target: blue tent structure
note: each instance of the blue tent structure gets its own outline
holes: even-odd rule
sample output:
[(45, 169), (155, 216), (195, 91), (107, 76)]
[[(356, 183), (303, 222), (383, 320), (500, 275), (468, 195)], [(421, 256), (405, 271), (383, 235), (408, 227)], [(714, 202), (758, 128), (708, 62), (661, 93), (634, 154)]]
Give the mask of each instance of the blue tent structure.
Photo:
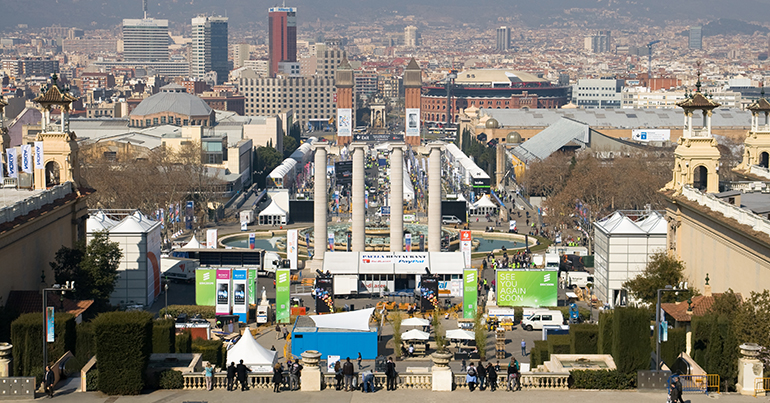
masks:
[(321, 352), (323, 359), (330, 355), (340, 356), (343, 360), (348, 357), (355, 358), (360, 352), (363, 359), (375, 359), (378, 355), (378, 326), (370, 324), (370, 320), (375, 308), (369, 308), (361, 310), (323, 315), (298, 316), (291, 335), (292, 339), (291, 350), (293, 356), (300, 356), (303, 351), (314, 350)]

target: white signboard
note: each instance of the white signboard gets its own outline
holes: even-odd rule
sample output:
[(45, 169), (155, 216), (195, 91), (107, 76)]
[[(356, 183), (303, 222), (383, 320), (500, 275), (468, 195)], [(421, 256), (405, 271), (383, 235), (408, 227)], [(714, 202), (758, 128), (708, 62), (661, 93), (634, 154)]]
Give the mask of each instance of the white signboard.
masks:
[(632, 139), (636, 141), (647, 142), (653, 141), (657, 142), (662, 141), (670, 141), (670, 129), (633, 129), (632, 132)]
[(330, 373), (335, 373), (335, 369), (334, 369), (336, 362), (340, 361), (341, 356), (337, 355), (327, 355), (327, 372)]
[(297, 270), (298, 266), (298, 261), (297, 263), (298, 255), (298, 230), (295, 229), (287, 231), (287, 255), (290, 261), (290, 270)]
[(406, 126), (405, 135), (408, 136), (420, 136), (420, 108), (406, 108), (406, 121), (405, 128)]
[(206, 248), (214, 249), (218, 248), (217, 247), (218, 229), (208, 229), (207, 232), (207, 237)]
[(352, 136), (352, 109), (348, 108), (338, 109), (337, 122), (337, 136)]

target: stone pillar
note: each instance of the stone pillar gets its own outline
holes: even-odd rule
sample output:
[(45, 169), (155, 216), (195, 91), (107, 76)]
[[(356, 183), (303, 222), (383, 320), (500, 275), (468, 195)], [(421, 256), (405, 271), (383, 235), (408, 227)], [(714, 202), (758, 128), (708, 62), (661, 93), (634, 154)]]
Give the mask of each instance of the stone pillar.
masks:
[(432, 373), (432, 391), (452, 391), (453, 375), (451, 368), (449, 366), (449, 362), (452, 356), (451, 352), (436, 352), (431, 355), (434, 364), (431, 369)]
[(428, 181), (428, 251), (433, 252), (440, 252), (441, 248), (441, 154), (444, 144), (440, 142), (433, 142), (427, 145), (430, 151), (429, 156)]
[(741, 357), (738, 364), (738, 378), (736, 386), (736, 390), (743, 395), (749, 395), (753, 396), (760, 395), (764, 396), (765, 392), (757, 392), (755, 389), (755, 381), (763, 377), (763, 364), (758, 358), (761, 347), (754, 343), (745, 343), (739, 346), (741, 350)]
[(403, 252), (403, 246), (403, 168), (404, 164), (403, 153), (406, 146), (404, 143), (392, 143), (389, 148), (391, 153), (390, 158), (391, 171), (390, 172), (390, 207), (391, 211), (390, 218), (390, 252)]
[(365, 248), (365, 210), (364, 203), (365, 181), (364, 162), (367, 145), (363, 143), (352, 143), (350, 147), (352, 154), (352, 201), (352, 246), (351, 250), (354, 252), (363, 252)]
[(324, 257), (326, 249), (327, 229), (327, 208), (328, 192), (326, 167), (327, 165), (327, 155), (329, 147), (326, 143), (315, 143), (313, 147), (315, 151), (315, 173), (314, 196), (314, 253), (313, 260), (321, 261)]
[(322, 379), (322, 374), (319, 367), (319, 361), (321, 356), (320, 352), (313, 350), (309, 350), (302, 353), (301, 356), (303, 364), (303, 368), (301, 372), (301, 391), (321, 391)]
[(9, 343), (2, 342), (4, 343), (0, 343), (0, 378), (6, 378), (12, 376), (12, 345)]

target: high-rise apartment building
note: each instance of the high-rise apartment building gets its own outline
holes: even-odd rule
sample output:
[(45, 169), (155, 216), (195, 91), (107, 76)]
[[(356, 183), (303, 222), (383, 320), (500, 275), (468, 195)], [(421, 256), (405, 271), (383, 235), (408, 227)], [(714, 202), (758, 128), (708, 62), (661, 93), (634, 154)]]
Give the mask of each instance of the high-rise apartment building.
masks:
[(229, 71), (228, 50), (228, 18), (219, 16), (200, 16), (192, 19), (191, 74), (197, 78), (202, 78), (209, 72), (213, 71), (217, 73), (217, 84), (221, 84), (227, 80)]
[(702, 49), (702, 26), (694, 26), (689, 28), (689, 49), (699, 50)]
[(589, 52), (594, 53), (601, 53), (610, 52), (611, 48), (611, 31), (603, 30), (594, 35), (584, 37), (584, 49)]
[(233, 68), (239, 68), (243, 66), (245, 61), (250, 59), (250, 45), (245, 43), (241, 43), (239, 44), (234, 44), (230, 45), (230, 49), (232, 56), (233, 64)]
[(501, 52), (506, 52), (510, 50), (510, 28), (506, 26), (503, 26), (496, 29), (496, 51)]
[(269, 73), (270, 77), (274, 77), (279, 70), (278, 62), (297, 62), (296, 8), (290, 7), (274, 7), (269, 9), (269, 24), (268, 28), (269, 40)]
[(412, 25), (405, 27), (404, 32), (404, 46), (414, 48), (419, 45), (419, 37), (418, 28)]
[(162, 19), (151, 19), (124, 19), (122, 28), (123, 42), (123, 56), (125, 61), (132, 62), (160, 62), (169, 60), (169, 43), (168, 20)]

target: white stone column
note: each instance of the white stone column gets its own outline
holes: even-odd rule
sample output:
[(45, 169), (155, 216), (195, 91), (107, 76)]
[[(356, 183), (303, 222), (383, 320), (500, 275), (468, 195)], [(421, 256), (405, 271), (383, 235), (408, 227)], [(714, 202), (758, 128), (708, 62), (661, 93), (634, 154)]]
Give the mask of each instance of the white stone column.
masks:
[(317, 143), (313, 145), (315, 152), (315, 159), (314, 163), (315, 169), (314, 194), (314, 253), (313, 260), (323, 260), (327, 242), (327, 203), (328, 197), (327, 174), (326, 170), (327, 162), (327, 155), (329, 147), (326, 143)]
[(403, 181), (403, 170), (404, 162), (403, 153), (406, 147), (405, 143), (392, 143), (390, 146), (390, 207), (391, 211), (390, 218), (390, 252), (403, 252), (403, 190), (404, 186)]
[(352, 205), (352, 246), (351, 250), (354, 252), (363, 252), (365, 247), (365, 208), (364, 204), (365, 180), (364, 164), (367, 145), (363, 143), (353, 143), (349, 146), (352, 153)]
[(433, 252), (440, 252), (441, 248), (441, 154), (444, 144), (440, 142), (433, 142), (427, 145), (430, 151), (429, 156), (428, 179), (428, 251)]

